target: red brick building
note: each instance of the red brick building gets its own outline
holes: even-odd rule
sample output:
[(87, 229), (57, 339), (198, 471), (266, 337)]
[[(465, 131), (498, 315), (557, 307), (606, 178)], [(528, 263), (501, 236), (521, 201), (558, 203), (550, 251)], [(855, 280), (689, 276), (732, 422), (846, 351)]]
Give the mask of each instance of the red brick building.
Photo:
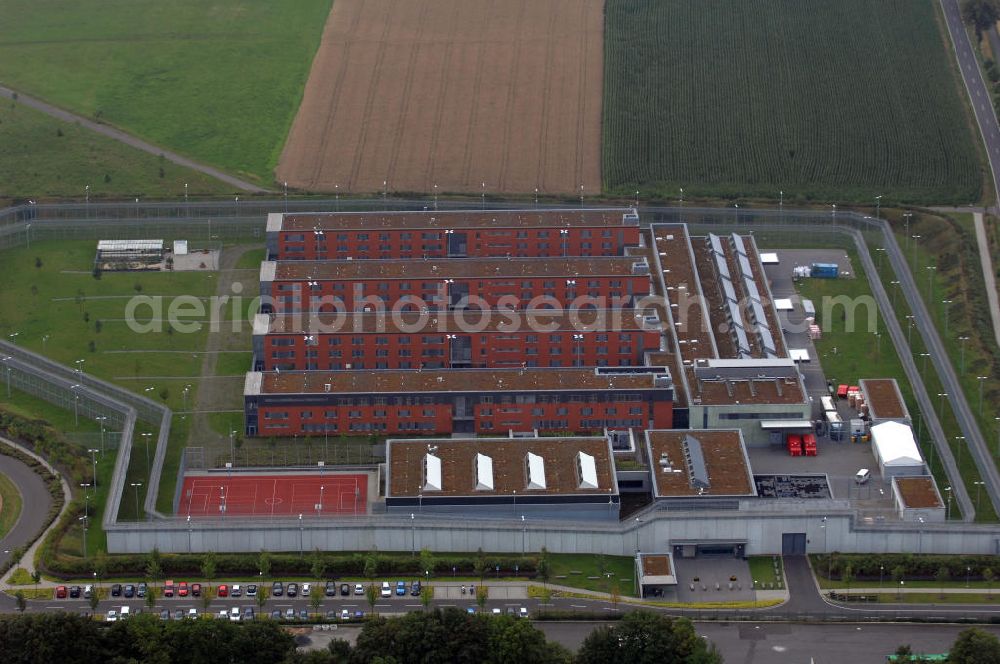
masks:
[(643, 366), (646, 352), (663, 350), (663, 327), (657, 315), (643, 316), (630, 309), (611, 310), (551, 311), (459, 311), (386, 315), (371, 313), (257, 315), (253, 328), (254, 369), (262, 371), (323, 370), (548, 367), (597, 366)]
[(266, 232), (268, 255), (272, 260), (340, 260), (505, 257), (605, 256), (624, 255), (625, 248), (640, 245), (639, 219), (635, 210), (626, 208), (607, 209), (462, 211), (377, 212), (269, 214)]
[(509, 431), (565, 431), (582, 432), (632, 428), (669, 428), (672, 424), (673, 387), (668, 371), (659, 367), (630, 368), (518, 369), (450, 369), (426, 371), (323, 371), (248, 373), (244, 390), (246, 433), (251, 436), (402, 434), (505, 433)]
[(596, 308), (617, 308), (633, 306), (635, 299), (649, 295), (652, 286), (645, 257), (622, 257), (405, 260), (308, 261), (263, 262), (260, 270), (262, 307), (265, 312), (286, 313), (302, 311), (317, 311), (440, 310), (448, 308), (526, 308), (547, 302), (552, 306), (570, 307), (581, 302), (578, 298), (592, 298)]

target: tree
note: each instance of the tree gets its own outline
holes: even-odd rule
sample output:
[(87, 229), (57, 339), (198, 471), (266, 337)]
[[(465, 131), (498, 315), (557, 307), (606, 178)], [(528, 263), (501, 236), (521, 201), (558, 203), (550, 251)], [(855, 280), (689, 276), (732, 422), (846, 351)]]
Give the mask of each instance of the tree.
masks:
[(148, 555), (145, 571), (146, 575), (154, 585), (157, 580), (162, 576), (163, 572), (161, 556), (159, 550), (155, 548)]
[(935, 578), (940, 588), (941, 593), (939, 598), (944, 599), (944, 586), (950, 579), (950, 570), (945, 566), (940, 566), (935, 574)]
[(314, 578), (318, 580), (322, 580), (325, 577), (327, 568), (327, 563), (319, 549), (317, 548), (313, 554), (310, 570)]
[(645, 612), (638, 611), (625, 614), (616, 626), (595, 629), (585, 640), (579, 650), (575, 661), (579, 664), (603, 664), (607, 662), (628, 662), (632, 664), (685, 664), (689, 663), (708, 664), (721, 664), (722, 658), (706, 641), (698, 636), (689, 620)]
[(611, 597), (610, 597), (614, 610), (617, 611), (618, 609), (618, 604), (620, 600), (620, 591), (617, 579), (613, 584), (611, 590)]
[(18, 611), (22, 613), (27, 609), (27, 603), (23, 591), (19, 590), (15, 594), (16, 606)]
[(841, 575), (847, 593), (850, 594), (850, 587), (852, 582), (854, 578), (853, 568), (851, 564), (847, 564)]
[(374, 552), (370, 552), (365, 556), (363, 573), (366, 578), (372, 579), (376, 576), (378, 568), (378, 555)]
[(100, 600), (96, 587), (94, 593), (93, 591), (88, 599), (89, 605), (92, 613), (96, 612), (99, 605)]
[(479, 578), (481, 585), (484, 579), (487, 566), (487, 562), (482, 548), (478, 548), (477, 555), (473, 563), (473, 569), (475, 573)]
[(99, 550), (95, 558), (94, 567), (97, 584), (99, 586), (103, 578), (107, 576), (108, 566), (108, 560), (106, 552), (102, 550)]
[(311, 588), (309, 598), (309, 603), (315, 614), (318, 614), (323, 601), (323, 589), (317, 584)]
[(203, 611), (207, 612), (214, 598), (215, 594), (211, 587), (204, 587), (201, 592), (201, 600)]
[(262, 578), (269, 578), (271, 569), (271, 555), (265, 550), (262, 549), (258, 557), (258, 566), (260, 574)]
[(257, 594), (255, 599), (258, 609), (258, 613), (263, 613), (266, 604), (269, 598), (269, 590), (262, 586), (258, 588)]
[(425, 572), (425, 577), (429, 577), (430, 573), (434, 570), (434, 558), (433, 554), (427, 547), (420, 549), (420, 569)]
[(155, 609), (157, 598), (157, 589), (153, 586), (147, 587), (145, 602), (150, 611), (152, 611)]
[(374, 583), (369, 583), (365, 588), (365, 595), (371, 612), (374, 612), (374, 608), (380, 592)]
[(1000, 661), (1000, 643), (996, 636), (978, 628), (971, 628), (961, 632), (950, 650), (948, 660), (949, 664), (995, 664)]
[(975, 29), (977, 40), (982, 40), (982, 32), (990, 28), (1000, 17), (1000, 10), (996, 0), (963, 0), (961, 7), (961, 13), (964, 21)]
[(214, 579), (217, 569), (216, 556), (214, 552), (210, 551), (204, 554), (201, 561), (200, 570), (203, 577), (209, 583)]
[(488, 600), (489, 594), (488, 588), (485, 584), (481, 584), (476, 587), (476, 602), (481, 612), (483, 611)]
[(37, 594), (38, 588), (41, 578), (40, 572), (36, 569), (31, 573), (31, 577), (36, 589), (36, 596)]
[(551, 589), (548, 589), (547, 586), (543, 586), (540, 597), (540, 605), (548, 606), (551, 603), (552, 593)]
[(987, 584), (988, 594), (988, 598), (992, 598), (992, 584), (994, 580), (995, 576), (994, 572), (991, 567), (985, 567), (981, 573), (982, 577)]
[(428, 610), (433, 600), (434, 594), (434, 588), (429, 585), (424, 585), (421, 589), (421, 593), (420, 600), (422, 604), (425, 611)]

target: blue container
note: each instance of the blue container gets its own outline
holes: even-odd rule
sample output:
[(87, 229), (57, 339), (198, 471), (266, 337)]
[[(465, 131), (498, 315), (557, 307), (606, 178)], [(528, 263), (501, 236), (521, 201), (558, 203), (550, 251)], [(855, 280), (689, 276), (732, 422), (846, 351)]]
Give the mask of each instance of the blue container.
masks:
[(839, 275), (839, 268), (837, 264), (813, 263), (811, 266), (811, 276), (814, 278), (837, 278)]

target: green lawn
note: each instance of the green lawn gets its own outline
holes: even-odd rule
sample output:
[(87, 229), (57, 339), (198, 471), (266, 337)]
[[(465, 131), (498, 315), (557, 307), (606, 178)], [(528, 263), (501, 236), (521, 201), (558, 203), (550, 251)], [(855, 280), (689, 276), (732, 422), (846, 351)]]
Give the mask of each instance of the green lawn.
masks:
[(68, 196), (84, 199), (87, 184), (92, 197), (117, 196), (167, 197), (179, 195), (187, 182), (191, 193), (206, 194), (226, 193), (233, 188), (215, 179), (130, 147), (81, 127), (51, 118), (22, 104), (9, 103), (5, 100), (0, 105), (0, 150), (5, 155), (0, 161), (0, 197)]
[(252, 269), (256, 270), (260, 268), (260, 263), (264, 261), (266, 256), (266, 249), (262, 247), (261, 248), (248, 251), (241, 255), (236, 264), (236, 269)]
[(0, 474), (0, 538), (4, 537), (16, 523), (21, 512), (22, 504), (22, 498), (17, 488), (14, 484), (7, 476)]
[(143, 138), (268, 186), (273, 182), (272, 172), (299, 104), (303, 89), (331, 4), (331, 0), (298, 0), (289, 3), (264, 0), (171, 0), (50, 0), (42, 6), (29, 0), (0, 0), (0, 81), (9, 86), (90, 117), (118, 126)]
[(252, 355), (252, 351), (248, 350), (245, 352), (231, 352), (219, 353), (217, 359), (215, 376), (242, 376), (251, 369)]
[(977, 133), (964, 100), (965, 92), (953, 66), (951, 48), (933, 0), (843, 0), (827, 4), (791, 0), (705, 0), (699, 3), (664, 0), (610, 0), (606, 1), (603, 130), (603, 182), (607, 191), (631, 197), (638, 188), (643, 194), (677, 197), (681, 187), (687, 197), (765, 197), (833, 202), (862, 201), (870, 204), (879, 193), (889, 200), (935, 203), (977, 201), (982, 194), (984, 169)]
[[(938, 593), (934, 592), (922, 593), (906, 593), (898, 594), (889, 592), (874, 595), (879, 603), (894, 604), (997, 604), (1000, 599), (995, 595), (991, 595), (972, 593)], [(851, 595), (859, 594), (852, 590)], [(858, 607), (864, 604), (857, 604)]]
[(634, 558), (626, 556), (604, 556), (592, 554), (550, 554), (549, 560), (552, 572), (550, 583), (558, 585), (564, 585), (592, 591), (609, 592), (613, 584), (617, 581), (619, 593), (623, 596), (635, 596), (634, 580), (635, 570)]
[[(770, 584), (772, 588), (777, 588), (779, 582), (783, 584), (784, 582), (782, 562), (781, 558), (777, 556), (753, 556), (748, 559), (751, 577), (753, 581), (760, 585), (756, 587), (761, 588), (765, 584)], [(780, 576), (775, 573), (774, 562), (776, 559), (779, 571), (782, 571)]]

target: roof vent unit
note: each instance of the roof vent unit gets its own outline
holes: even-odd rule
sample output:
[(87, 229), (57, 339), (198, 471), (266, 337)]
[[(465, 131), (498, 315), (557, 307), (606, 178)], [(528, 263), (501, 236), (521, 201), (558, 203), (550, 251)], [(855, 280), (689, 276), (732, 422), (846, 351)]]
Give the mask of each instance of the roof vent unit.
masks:
[(672, 387), (672, 378), (668, 375), (658, 375), (654, 377), (653, 385), (654, 383), (654, 388), (668, 388)]
[(492, 458), (477, 452), (474, 460), (476, 481), (475, 489), (478, 491), (494, 491), (493, 463)]
[(544, 459), (538, 455), (530, 452), (525, 455), (525, 467), (527, 479), (526, 486), (527, 490), (545, 490), (547, 487), (545, 475), (545, 468)]
[(649, 275), (649, 264), (645, 261), (640, 261), (632, 264), (632, 274), (637, 275)]
[(598, 489), (598, 481), (595, 457), (581, 451), (576, 454), (576, 462), (578, 478), (578, 488), (595, 490)]
[(441, 459), (437, 456), (431, 453), (426, 453), (423, 459), (423, 474), (422, 491), (442, 491), (442, 466)]

